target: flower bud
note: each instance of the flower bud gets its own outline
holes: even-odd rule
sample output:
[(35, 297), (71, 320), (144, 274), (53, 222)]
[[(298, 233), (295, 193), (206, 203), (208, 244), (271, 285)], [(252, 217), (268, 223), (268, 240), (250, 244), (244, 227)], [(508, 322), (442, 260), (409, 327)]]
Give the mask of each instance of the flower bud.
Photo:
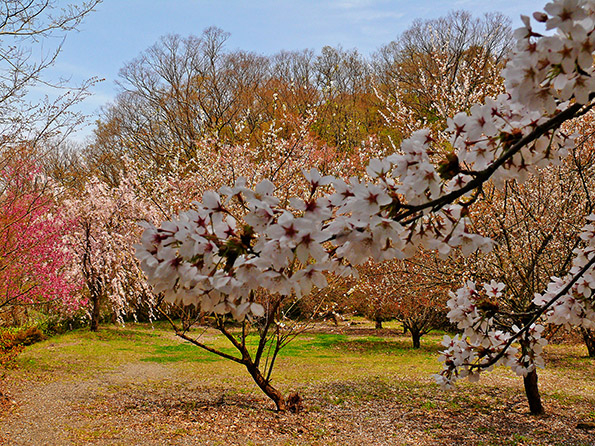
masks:
[(536, 11), (538, 12), (534, 12), (533, 15), (534, 19), (539, 22), (544, 23), (547, 21), (548, 17), (544, 12)]

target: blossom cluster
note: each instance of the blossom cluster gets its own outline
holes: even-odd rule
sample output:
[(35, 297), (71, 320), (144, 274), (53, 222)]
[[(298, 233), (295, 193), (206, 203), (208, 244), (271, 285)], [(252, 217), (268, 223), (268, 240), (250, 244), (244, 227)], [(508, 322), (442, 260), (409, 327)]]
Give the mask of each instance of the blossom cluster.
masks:
[(118, 321), (123, 322), (125, 316), (136, 316), (136, 311), (146, 305), (149, 309), (149, 317), (154, 297), (146, 281), (142, 280), (142, 272), (138, 266), (132, 246), (141, 233), (136, 223), (141, 218), (146, 220), (156, 213), (148, 202), (137, 197), (134, 191), (138, 189), (130, 173), (119, 178), (119, 186), (111, 188), (97, 178), (90, 178), (86, 184), (83, 192), (69, 197), (63, 201), (62, 207), (65, 214), (73, 223), (65, 238), (66, 245), (77, 261), (72, 263), (75, 277), (86, 286), (91, 302), (106, 299), (106, 303), (117, 317)]
[[(496, 98), (486, 98), (485, 103), (472, 105), (470, 113), (458, 113), (453, 118), (448, 120), (448, 131), (451, 135), (451, 144), (455, 148), (458, 161), (466, 170), (479, 171), (486, 169), (507, 152), (515, 144), (532, 132), (540, 125), (545, 124), (551, 116), (539, 110), (534, 110), (513, 101), (513, 97), (509, 93), (500, 95)], [(491, 179), (499, 185), (503, 180), (514, 178), (522, 181), (536, 169), (551, 163), (558, 164), (567, 154), (574, 141), (573, 135), (566, 135), (560, 132), (547, 131), (540, 137), (535, 139), (508, 158), (504, 169), (497, 170)], [(456, 177), (459, 184), (469, 180), (470, 176)], [(562, 111), (568, 104), (561, 104), (556, 111)]]
[(71, 313), (85, 305), (86, 299), (79, 293), (81, 284), (70, 267), (73, 259), (63, 235), (72, 228), (73, 221), (67, 217), (57, 205), (52, 192), (52, 183), (43, 174), (39, 166), (19, 156), (15, 156), (0, 169), (0, 176), (3, 182), (0, 197), (0, 308), (17, 304), (28, 304), (49, 303), (60, 312)]
[[(448, 388), (458, 379), (463, 378), (477, 379), (481, 370), (489, 370), (496, 365), (510, 366), (518, 375), (524, 376), (537, 367), (543, 367), (545, 363), (541, 354), (548, 341), (542, 337), (545, 324), (581, 327), (595, 329), (595, 309), (593, 305), (592, 293), (595, 288), (595, 225), (589, 223), (583, 227), (580, 237), (585, 246), (574, 250), (575, 256), (572, 267), (568, 275), (563, 278), (554, 278), (543, 294), (536, 294), (533, 303), (538, 307), (534, 312), (536, 322), (532, 323), (521, 333), (521, 328), (513, 326), (512, 332), (502, 331), (495, 318), (498, 312), (498, 299), (503, 293), (505, 285), (494, 281), (483, 286), (483, 293), (478, 291), (475, 283), (469, 282), (452, 294), (447, 304), (450, 311), (447, 315), (450, 321), (456, 324), (463, 334), (452, 339), (446, 335), (442, 345), (447, 348), (442, 352), (441, 360), (444, 364), (444, 370), (434, 378), (442, 386)], [(521, 350), (516, 348), (510, 345), (515, 338), (520, 345)], [(595, 213), (586, 218), (591, 222), (595, 221)]]
[[(390, 205), (399, 188), (394, 178), (394, 172), (400, 160), (396, 158), (381, 161), (375, 160), (369, 165), (368, 174), (379, 181), (367, 182), (352, 178), (348, 181), (329, 176), (321, 176), (315, 169), (305, 173), (311, 192), (307, 199), (293, 198), (287, 207), (281, 206), (273, 184), (265, 179), (253, 189), (247, 188), (245, 179), (239, 179), (233, 188), (223, 187), (218, 192), (207, 191), (193, 209), (157, 228), (148, 224), (136, 253), (155, 292), (163, 292), (168, 301), (197, 305), (205, 312), (230, 313), (239, 320), (250, 314), (259, 316), (264, 309), (253, 300), (253, 291), (264, 289), (271, 293), (305, 295), (314, 287), (326, 287), (324, 272), (331, 271), (341, 275), (353, 272), (352, 266), (361, 264), (369, 258), (376, 260), (405, 257), (410, 246), (422, 239), (434, 246), (464, 246), (471, 250), (490, 245), (488, 241), (467, 231), (466, 218), (461, 217), (461, 206), (452, 205), (410, 227), (403, 226), (390, 217)], [(333, 185), (334, 193), (318, 194), (318, 190)], [(246, 210), (241, 217), (232, 215), (238, 212), (238, 202)], [(402, 193), (414, 196), (418, 193), (409, 188)]]
[[(563, 278), (554, 278), (543, 294), (536, 294), (533, 302), (540, 307), (547, 306), (548, 310), (546, 314), (548, 322), (558, 325), (562, 325), (567, 327), (574, 326), (590, 329), (595, 329), (595, 309), (593, 305), (593, 290), (595, 290), (595, 268), (592, 267), (595, 257), (595, 213), (586, 218), (590, 223), (584, 226), (580, 236), (584, 246), (574, 250), (575, 256), (569, 274)], [(569, 290), (561, 295), (561, 293), (570, 286)], [(570, 282), (575, 279), (574, 283)]]
[[(494, 282), (484, 285), (484, 292), (478, 292), (474, 283), (468, 283), (450, 296), (448, 318), (463, 331), (462, 336), (444, 337), (442, 357), (444, 370), (434, 378), (444, 387), (450, 387), (458, 378), (478, 379), (480, 371), (489, 370), (497, 364), (510, 366), (517, 374), (525, 376), (536, 367), (543, 367), (542, 349), (548, 342), (541, 336), (546, 323), (569, 326), (595, 327), (595, 313), (591, 294), (595, 286), (595, 271), (592, 266), (595, 255), (595, 226), (591, 223), (585, 226), (580, 236), (584, 245), (576, 249), (572, 268), (565, 278), (553, 278), (544, 294), (536, 294), (533, 302), (537, 307), (529, 324), (521, 328), (513, 326), (511, 332), (501, 331), (502, 326), (495, 318), (498, 313), (497, 299), (504, 290), (504, 284)], [(524, 26), (515, 32), (518, 42), (516, 50), (503, 73), (510, 98), (510, 111), (519, 113), (517, 122), (531, 130), (544, 123), (544, 117), (568, 108), (571, 99), (575, 104), (588, 104), (595, 89), (595, 79), (593, 75), (593, 55), (595, 48), (595, 1), (566, 0), (547, 3), (544, 13), (534, 13), (535, 20), (545, 23), (546, 30), (555, 29), (555, 34), (546, 36), (533, 31), (529, 17), (523, 17)], [(511, 169), (501, 170), (503, 177), (523, 179), (530, 170), (551, 160), (555, 162), (563, 157), (572, 139), (562, 135), (556, 151), (551, 151), (553, 146), (542, 138), (530, 145), (526, 145), (507, 161)], [(485, 115), (491, 115), (486, 108), (490, 102), (489, 98), (485, 105), (473, 105), (471, 116), (457, 114), (450, 123), (450, 129), (463, 134), (470, 119), (480, 120), (482, 135), (488, 136), (498, 134)], [(482, 164), (484, 154), (494, 150), (484, 150), (487, 142), (473, 143), (474, 135), (467, 131), (467, 138), (463, 141), (452, 141), (459, 149), (459, 159)], [(519, 134), (510, 143), (518, 142), (524, 135)], [(519, 350), (511, 344), (518, 340)], [(487, 167), (493, 160), (488, 158), (485, 163)], [(592, 214), (588, 218), (592, 223), (595, 218)], [(491, 107), (493, 117), (497, 108)]]
[(516, 50), (503, 72), (507, 89), (520, 103), (526, 104), (530, 109), (552, 113), (556, 108), (558, 103), (573, 99), (582, 104), (588, 103), (591, 95), (595, 90), (595, 79), (593, 75), (593, 52), (595, 48), (595, 35), (593, 31), (595, 24), (595, 3), (591, 0), (561, 0), (548, 3), (545, 7), (545, 12), (536, 12), (533, 16), (538, 22), (545, 23), (546, 30), (556, 30), (553, 35), (543, 35), (535, 31), (528, 16), (522, 16), (524, 26), (515, 31), (517, 42)]
[[(478, 289), (475, 283), (469, 281), (455, 293), (451, 293), (451, 298), (447, 304), (449, 311), (447, 315), (450, 321), (457, 324), (457, 328), (463, 331), (462, 336), (456, 335), (453, 339), (445, 335), (442, 345), (447, 348), (441, 352), (440, 361), (445, 364), (441, 373), (434, 376), (436, 382), (445, 388), (450, 388), (458, 379), (467, 378), (473, 381), (478, 380), (482, 371), (489, 371), (498, 365), (509, 366), (517, 375), (525, 376), (537, 367), (544, 367), (544, 361), (541, 354), (547, 342), (542, 336), (544, 325), (532, 323), (521, 334), (521, 328), (513, 325), (512, 332), (505, 331), (502, 324), (498, 324), (495, 318), (498, 310), (497, 301), (505, 289), (505, 285), (492, 280), (489, 284), (484, 284), (482, 289)], [(511, 345), (515, 337), (520, 337), (520, 349)]]

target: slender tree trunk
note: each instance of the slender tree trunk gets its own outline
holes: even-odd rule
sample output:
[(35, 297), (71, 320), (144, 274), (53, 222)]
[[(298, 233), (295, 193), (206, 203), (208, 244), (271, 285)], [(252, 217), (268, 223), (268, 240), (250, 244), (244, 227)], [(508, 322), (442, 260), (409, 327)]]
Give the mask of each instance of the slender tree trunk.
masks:
[(246, 368), (256, 383), (261, 389), (275, 404), (278, 412), (284, 412), (286, 409), (286, 404), (285, 399), (281, 392), (270, 385), (270, 383), (262, 374), (257, 366), (256, 366), (251, 361), (245, 364)]
[(382, 324), (382, 320), (380, 319), (376, 319), (375, 322), (375, 328), (377, 329), (381, 329), (383, 328)]
[(589, 357), (594, 358), (595, 356), (595, 331), (588, 329), (581, 328), (583, 339), (587, 347)]
[(538, 387), (538, 377), (537, 372), (535, 369), (524, 377), (524, 385), (525, 391), (528, 401), (531, 414), (536, 415), (540, 415), (544, 413), (544, 409), (541, 402), (541, 399)]
[(92, 264), (91, 257), (92, 250), (91, 247), (91, 225), (89, 221), (83, 221), (82, 224), (85, 231), (85, 246), (82, 259), (82, 271), (91, 299), (92, 306), (91, 315), (90, 330), (94, 332), (98, 331), (100, 312), (100, 302), (103, 289), (102, 283)]
[[(270, 384), (270, 371), (269, 376), (265, 377), (259, 367), (259, 360), (260, 356), (258, 352), (254, 360), (245, 346), (245, 339), (244, 324), (242, 332), (242, 342), (238, 341), (226, 328), (222, 319), (217, 318), (217, 327), (227, 338), (242, 355), (241, 359), (235, 359), (224, 353), (208, 347), (195, 340), (191, 340), (194, 344), (219, 355), (227, 358), (244, 365), (255, 382), (259, 387), (275, 404), (278, 412), (285, 412), (286, 408), (286, 401), (282, 393)], [(261, 341), (262, 343), (265, 335), (265, 338), (270, 322), (261, 334)], [(187, 336), (181, 335), (185, 339), (190, 340)], [(273, 362), (269, 366), (272, 371)], [(276, 311), (276, 305), (273, 311)]]
[(92, 307), (91, 316), (90, 330), (94, 332), (98, 332), (100, 313), (100, 296), (96, 292), (91, 292)]
[(417, 348), (416, 349), (421, 347), (420, 341), (422, 336), (420, 332), (416, 330), (410, 330), (412, 339), (413, 347), (413, 348)]

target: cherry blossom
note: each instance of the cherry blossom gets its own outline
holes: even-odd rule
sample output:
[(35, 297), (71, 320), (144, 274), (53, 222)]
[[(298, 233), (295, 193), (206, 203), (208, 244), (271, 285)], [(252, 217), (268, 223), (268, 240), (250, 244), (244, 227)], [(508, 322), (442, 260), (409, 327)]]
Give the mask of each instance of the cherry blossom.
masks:
[[(491, 179), (497, 186), (512, 178), (522, 181), (537, 168), (561, 162), (574, 142), (573, 137), (559, 130), (561, 124), (589, 111), (595, 87), (593, 52), (595, 45), (595, 3), (591, 0), (555, 0), (546, 5), (545, 12), (535, 15), (552, 33), (542, 35), (533, 29), (530, 17), (523, 17), (523, 27), (516, 31), (517, 45), (503, 73), (507, 91), (450, 118), (444, 136), (452, 149), (438, 162), (435, 155), (445, 152), (427, 129), (417, 130), (387, 157), (370, 161), (365, 178), (342, 178), (308, 169), (304, 174), (308, 194), (288, 200), (267, 178), (250, 184), (249, 178), (237, 180), (235, 187), (204, 192), (202, 202), (195, 202), (193, 210), (181, 213), (158, 228), (148, 227), (135, 251), (150, 284), (157, 291), (164, 291), (167, 300), (192, 304), (206, 312), (229, 313), (239, 320), (258, 317), (263, 311), (251, 298), (260, 289), (276, 295), (302, 294), (326, 285), (325, 272), (342, 274), (369, 260), (379, 261), (410, 256), (421, 246), (447, 255), (452, 248), (460, 248), (465, 256), (479, 249), (489, 251), (493, 242), (470, 231), (469, 208), (479, 197), (483, 183)], [(496, 318), (497, 309), (489, 302), (506, 290), (495, 281), (480, 286), (469, 281), (452, 296), (448, 304), (450, 318), (464, 333), (444, 340), (442, 358), (445, 367), (436, 380), (447, 388), (460, 378), (478, 379), (481, 372), (502, 363), (522, 376), (543, 365), (543, 323), (593, 327), (595, 316), (590, 292), (595, 285), (595, 234), (591, 222), (584, 229), (569, 276), (554, 280), (545, 292), (535, 297), (536, 310), (525, 324), (509, 333), (499, 329)]]

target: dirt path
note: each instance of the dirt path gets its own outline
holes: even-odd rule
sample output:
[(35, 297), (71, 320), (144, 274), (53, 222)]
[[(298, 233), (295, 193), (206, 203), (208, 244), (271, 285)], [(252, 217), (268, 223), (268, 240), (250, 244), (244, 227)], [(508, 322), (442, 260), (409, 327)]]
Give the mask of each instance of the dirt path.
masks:
[(39, 381), (34, 383), (17, 373), (8, 383), (9, 394), (14, 403), (10, 410), (10, 415), (0, 422), (0, 444), (15, 445), (56, 445), (83, 444), (77, 438), (77, 432), (85, 430), (93, 420), (85, 410), (92, 407), (101, 399), (105, 389), (122, 387), (132, 382), (151, 380), (155, 381), (169, 378), (167, 368), (155, 363), (133, 363), (89, 380), (58, 380), (50, 382)]

